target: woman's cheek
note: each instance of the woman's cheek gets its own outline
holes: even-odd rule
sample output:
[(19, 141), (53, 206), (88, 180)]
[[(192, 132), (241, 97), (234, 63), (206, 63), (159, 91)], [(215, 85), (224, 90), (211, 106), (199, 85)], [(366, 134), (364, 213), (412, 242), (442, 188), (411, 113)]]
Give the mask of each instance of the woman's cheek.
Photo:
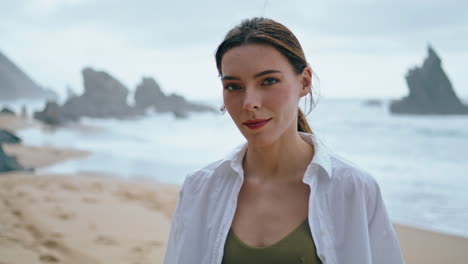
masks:
[(268, 99), (267, 101), (269, 106), (274, 108), (275, 109), (282, 108), (287, 105), (295, 103), (293, 101), (292, 103), (293, 96), (292, 91), (293, 90), (288, 87), (278, 87), (278, 89), (275, 89), (274, 92), (270, 92), (268, 95)]
[(231, 94), (231, 95), (224, 96), (224, 104), (226, 108), (227, 111), (233, 120), (237, 123), (239, 122), (242, 114), (242, 101), (239, 96), (235, 96)]

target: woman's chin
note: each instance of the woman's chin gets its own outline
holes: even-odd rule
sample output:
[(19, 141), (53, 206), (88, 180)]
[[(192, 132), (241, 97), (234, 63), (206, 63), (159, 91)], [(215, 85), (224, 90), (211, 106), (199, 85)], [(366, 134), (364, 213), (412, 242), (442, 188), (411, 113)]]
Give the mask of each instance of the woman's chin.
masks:
[(274, 143), (277, 140), (271, 134), (269, 135), (266, 133), (260, 133), (256, 134), (247, 134), (249, 135), (244, 134), (244, 136), (246, 139), (248, 143), (249, 147), (261, 148), (264, 147), (268, 146)]

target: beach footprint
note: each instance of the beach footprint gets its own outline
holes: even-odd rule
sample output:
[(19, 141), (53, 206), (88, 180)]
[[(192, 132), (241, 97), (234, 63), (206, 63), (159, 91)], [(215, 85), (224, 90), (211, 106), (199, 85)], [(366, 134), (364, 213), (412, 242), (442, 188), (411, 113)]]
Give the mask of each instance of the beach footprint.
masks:
[(72, 212), (70, 212), (63, 209), (62, 207), (56, 206), (52, 214), (57, 218), (64, 221), (73, 219), (77, 216)]
[(154, 251), (164, 246), (164, 243), (159, 241), (150, 241), (134, 246), (131, 250), (131, 260), (130, 258), (131, 263), (151, 263), (155, 261), (151, 261), (153, 251)]
[(45, 247), (49, 249), (58, 249), (60, 248), (59, 244), (56, 240), (52, 239), (47, 239), (43, 241), (42, 242), (41, 244)]
[(39, 250), (40, 254), (39, 258), (42, 262), (49, 263), (57, 263), (61, 262), (62, 258), (61, 256), (64, 252), (64, 250), (59, 241), (56, 240), (51, 238), (47, 238), (49, 239), (44, 239), (40, 242), (40, 246)]
[(61, 188), (65, 190), (72, 191), (79, 191), (79, 189), (77, 185), (65, 182), (61, 184)]
[(116, 240), (109, 236), (103, 235), (98, 235), (94, 241), (97, 244), (109, 246), (116, 245), (118, 244)]
[(39, 255), (39, 258), (41, 262), (50, 263), (59, 263), (61, 259), (53, 254), (47, 253)]

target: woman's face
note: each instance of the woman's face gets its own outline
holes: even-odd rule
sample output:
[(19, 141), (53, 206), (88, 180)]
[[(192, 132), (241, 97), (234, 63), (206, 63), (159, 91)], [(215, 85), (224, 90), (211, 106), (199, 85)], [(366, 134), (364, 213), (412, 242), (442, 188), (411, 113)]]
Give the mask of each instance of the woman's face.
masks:
[(275, 143), (281, 136), (297, 132), (297, 116), (299, 99), (310, 91), (312, 72), (308, 66), (302, 74), (296, 74), (292, 66), (284, 55), (270, 45), (256, 44), (250, 44), (243, 46), (232, 48), (225, 53), (221, 61), (224, 104), (231, 117), (249, 143), (258, 146), (263, 146)]

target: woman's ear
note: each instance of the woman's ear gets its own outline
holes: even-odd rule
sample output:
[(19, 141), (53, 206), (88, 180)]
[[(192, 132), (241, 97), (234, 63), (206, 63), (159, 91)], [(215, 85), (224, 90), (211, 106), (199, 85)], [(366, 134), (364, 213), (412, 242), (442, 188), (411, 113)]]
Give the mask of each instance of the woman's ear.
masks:
[(301, 84), (301, 88), (300, 95), (301, 97), (305, 96), (311, 91), (312, 87), (312, 69), (309, 67), (311, 66), (306, 66), (303, 71), (300, 77)]

